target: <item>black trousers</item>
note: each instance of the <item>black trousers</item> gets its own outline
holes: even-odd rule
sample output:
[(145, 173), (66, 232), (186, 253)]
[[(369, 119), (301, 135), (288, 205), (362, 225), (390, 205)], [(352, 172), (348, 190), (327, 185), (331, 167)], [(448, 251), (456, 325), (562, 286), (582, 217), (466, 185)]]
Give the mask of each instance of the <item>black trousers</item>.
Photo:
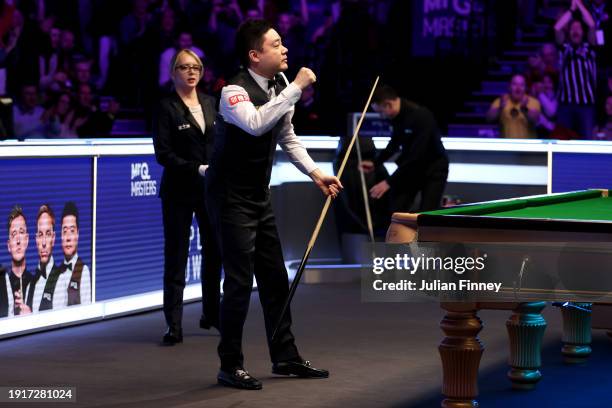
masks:
[(242, 351), (243, 328), (249, 307), (254, 275), (257, 281), (259, 297), (263, 310), (269, 350), (273, 362), (290, 360), (299, 357), (290, 328), (291, 318), (289, 310), (284, 316), (273, 344), (271, 340), (273, 330), (280, 317), (283, 305), (288, 293), (288, 278), (271, 204), (269, 188), (238, 192), (225, 188), (216, 192), (212, 189), (207, 190), (207, 198), (209, 214), (218, 237), (222, 255), (225, 278), (223, 286), (224, 294), (221, 305), (220, 320), (221, 339), (218, 348), (222, 370), (229, 371), (244, 365), (244, 357)]
[(203, 199), (195, 202), (182, 202), (169, 199), (162, 199), (162, 209), (164, 232), (164, 314), (168, 327), (178, 329), (182, 328), (183, 294), (185, 283), (185, 273), (188, 257), (189, 247), (190, 229), (194, 212), (198, 223), (202, 248), (201, 276), (203, 316), (213, 322), (217, 322), (219, 317), (221, 266), (221, 259), (217, 242), (208, 217), (205, 204)]
[(412, 206), (417, 194), (421, 192), (421, 202), (418, 209), (419, 212), (434, 210), (439, 208), (446, 184), (448, 175), (448, 167), (441, 168), (432, 170), (426, 174), (407, 181), (404, 185), (395, 186), (388, 191), (391, 193), (391, 212), (408, 212)]

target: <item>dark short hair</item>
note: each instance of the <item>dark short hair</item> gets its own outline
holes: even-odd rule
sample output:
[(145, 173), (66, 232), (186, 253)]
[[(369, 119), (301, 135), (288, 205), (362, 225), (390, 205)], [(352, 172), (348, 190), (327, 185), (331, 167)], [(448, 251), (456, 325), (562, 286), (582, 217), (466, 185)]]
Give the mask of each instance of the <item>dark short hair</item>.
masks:
[(79, 218), (78, 209), (75, 203), (71, 201), (65, 203), (62, 213), (62, 221), (63, 223), (63, 219), (67, 216), (74, 216), (76, 220), (77, 229), (79, 229)]
[(38, 224), (38, 222), (40, 218), (44, 213), (48, 214), (51, 219), (52, 223), (52, 227), (55, 228), (55, 215), (53, 211), (49, 205), (47, 204), (43, 204), (39, 209), (36, 220)]
[(250, 64), (249, 52), (252, 50), (263, 50), (263, 37), (269, 30), (273, 28), (271, 24), (267, 21), (262, 19), (250, 19), (241, 24), (236, 33), (235, 48), (240, 62), (246, 69)]
[(373, 96), (372, 103), (376, 104), (380, 104), (387, 100), (393, 100), (399, 97), (399, 95), (395, 89), (388, 85), (384, 84), (376, 88)]
[(10, 228), (11, 224), (15, 219), (19, 217), (23, 217), (25, 221), (26, 219), (22, 207), (18, 205), (15, 205), (11, 210), (8, 217), (7, 226), (7, 230), (10, 235)]

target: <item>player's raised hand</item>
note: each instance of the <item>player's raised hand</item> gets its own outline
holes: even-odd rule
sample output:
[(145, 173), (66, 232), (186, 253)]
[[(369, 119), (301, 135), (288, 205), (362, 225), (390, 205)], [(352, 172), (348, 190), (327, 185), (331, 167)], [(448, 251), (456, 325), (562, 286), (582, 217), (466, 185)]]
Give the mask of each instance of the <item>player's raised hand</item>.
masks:
[(294, 82), (300, 89), (304, 89), (312, 84), (316, 81), (316, 76), (312, 70), (303, 66), (298, 72), (294, 80)]

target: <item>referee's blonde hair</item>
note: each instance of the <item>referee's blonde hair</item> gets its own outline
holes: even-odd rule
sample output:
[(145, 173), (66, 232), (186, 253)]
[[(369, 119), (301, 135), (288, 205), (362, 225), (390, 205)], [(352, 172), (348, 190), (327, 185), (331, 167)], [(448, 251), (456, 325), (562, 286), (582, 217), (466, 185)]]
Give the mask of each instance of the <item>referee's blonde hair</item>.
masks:
[[(203, 68), (203, 64), (200, 58), (196, 53), (189, 49), (183, 49), (175, 53), (171, 60), (170, 65), (170, 72), (172, 73), (176, 70), (180, 57), (184, 54), (188, 55), (195, 59), (199, 65)], [(201, 75), (202, 71), (200, 71)]]

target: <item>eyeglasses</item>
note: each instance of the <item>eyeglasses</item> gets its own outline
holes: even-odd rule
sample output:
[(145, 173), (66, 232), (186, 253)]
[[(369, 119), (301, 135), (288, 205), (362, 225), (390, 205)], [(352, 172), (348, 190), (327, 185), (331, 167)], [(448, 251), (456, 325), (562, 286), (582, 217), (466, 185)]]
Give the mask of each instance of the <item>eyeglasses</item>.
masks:
[(195, 65), (184, 64), (176, 66), (176, 69), (180, 70), (182, 72), (192, 71), (201, 72), (203, 68), (201, 65)]

